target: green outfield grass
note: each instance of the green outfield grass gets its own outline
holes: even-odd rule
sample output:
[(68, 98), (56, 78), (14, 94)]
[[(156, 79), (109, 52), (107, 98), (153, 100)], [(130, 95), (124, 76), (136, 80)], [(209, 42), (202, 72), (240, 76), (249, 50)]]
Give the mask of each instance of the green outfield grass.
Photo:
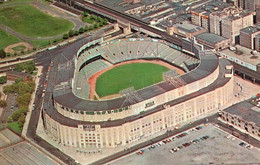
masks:
[(151, 85), (159, 82), (162, 81), (162, 73), (167, 71), (170, 70), (166, 67), (160, 65), (149, 63), (135, 63), (131, 64), (128, 64), (119, 66), (108, 71), (104, 73), (97, 79), (96, 86), (96, 91), (100, 98), (101, 97), (119, 93), (122, 90), (130, 87), (134, 87), (137, 90)]
[(52, 16), (44, 13), (32, 6), (28, 5), (18, 5), (20, 6), (1, 8), (0, 11), (0, 23), (5, 25), (22, 34), (27, 36), (34, 37), (39, 37), (54, 36), (68, 32), (69, 30), (73, 28), (73, 24), (71, 22), (61, 18), (52, 17)]
[(0, 28), (0, 49), (3, 49), (9, 45), (12, 44), (20, 42), (21, 41), (17, 38), (9, 34), (4, 31), (3, 32)]

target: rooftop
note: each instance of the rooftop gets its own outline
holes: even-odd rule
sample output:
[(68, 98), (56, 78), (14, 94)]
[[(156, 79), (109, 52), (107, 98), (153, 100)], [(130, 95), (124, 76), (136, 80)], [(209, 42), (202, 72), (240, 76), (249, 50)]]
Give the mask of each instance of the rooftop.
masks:
[(204, 28), (202, 28), (202, 27), (191, 24), (186, 21), (182, 23), (178, 23), (172, 26), (175, 26), (176, 28), (185, 32), (192, 33), (197, 31), (204, 30)]
[(206, 33), (202, 33), (195, 36), (196, 38), (207, 42), (210, 43), (215, 44), (224, 40), (227, 40), (227, 38), (220, 36), (216, 34), (205, 32)]
[(256, 27), (251, 26), (244, 28), (239, 31), (241, 32), (249, 34), (252, 34), (260, 31), (260, 27)]
[(13, 71), (9, 71), (5, 74), (9, 75), (23, 77), (27, 77), (28, 75), (28, 74), (24, 72)]
[(236, 45), (237, 50), (241, 51), (243, 53), (240, 55), (236, 54), (236, 52), (229, 49), (225, 49), (220, 51), (220, 53), (223, 53), (227, 55), (241, 60), (248, 63), (256, 66), (260, 64), (260, 53), (258, 52), (257, 51), (255, 55), (252, 55), (251, 52), (252, 50), (239, 45)]
[(248, 101), (245, 101), (238, 103), (224, 110), (224, 111), (229, 113), (235, 115), (242, 117), (243, 120), (254, 122), (259, 128), (260, 126), (260, 112), (254, 110), (251, 108), (255, 108), (255, 105), (252, 104)]

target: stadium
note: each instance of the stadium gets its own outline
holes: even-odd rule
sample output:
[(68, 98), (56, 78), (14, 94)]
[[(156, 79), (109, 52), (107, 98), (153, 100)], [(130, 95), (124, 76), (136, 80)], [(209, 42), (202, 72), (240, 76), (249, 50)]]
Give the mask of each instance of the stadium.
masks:
[(180, 47), (166, 41), (150, 38), (131, 38), (114, 40), (105, 42), (101, 38), (96, 40), (88, 41), (84, 39), (78, 44), (73, 44), (65, 48), (61, 55), (53, 59), (49, 74), (46, 93), (44, 99), (42, 114), (43, 122), (45, 130), (60, 144), (82, 148), (95, 147), (99, 148), (108, 147), (115, 147), (131, 143), (135, 143), (145, 137), (149, 138), (153, 135), (162, 133), (184, 123), (190, 122), (209, 115), (218, 111), (227, 104), (233, 95), (233, 67), (226, 59), (219, 59), (216, 55), (209, 51), (205, 51), (200, 46), (194, 45), (194, 55), (185, 53)]

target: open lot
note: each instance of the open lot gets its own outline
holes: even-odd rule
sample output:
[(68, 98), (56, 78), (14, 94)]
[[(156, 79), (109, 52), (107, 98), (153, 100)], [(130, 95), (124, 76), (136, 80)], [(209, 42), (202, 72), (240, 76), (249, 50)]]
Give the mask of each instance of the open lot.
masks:
[(47, 165), (57, 165), (58, 163), (48, 157), (40, 151), (26, 142), (22, 142), (17, 144), (0, 150), (0, 164), (3, 165)]
[[(144, 148), (143, 153), (138, 155), (135, 153), (109, 163), (111, 165), (128, 164), (126, 165), (137, 164), (147, 165), (154, 164), (166, 165), (181, 164), (193, 164), (207, 164), (211, 163), (215, 164), (219, 164), (256, 163), (260, 163), (260, 150), (257, 148), (248, 149), (239, 145), (242, 141), (226, 133), (211, 125), (204, 126), (199, 130), (195, 132), (191, 132), (187, 135), (183, 137), (179, 138), (175, 137), (175, 141), (170, 142), (154, 148), (149, 150), (148, 147)], [(184, 147), (176, 152), (171, 153), (170, 149), (180, 146), (184, 146), (182, 144), (189, 142), (195, 139), (199, 139), (204, 136), (209, 136), (209, 138), (205, 140), (201, 140), (196, 143), (192, 143), (188, 146)], [(230, 138), (228, 139), (228, 135)]]
[(119, 66), (108, 71), (104, 73), (97, 79), (96, 86), (96, 91), (100, 97), (104, 97), (105, 96), (119, 93), (122, 90), (130, 87), (134, 87), (137, 90), (145, 87), (159, 82), (162, 81), (162, 73), (167, 71), (170, 70), (166, 67), (161, 65), (149, 63), (131, 63), (133, 64), (128, 64)]
[(3, 49), (7, 46), (11, 44), (17, 43), (21, 41), (19, 39), (15, 37), (0, 29), (0, 49)]
[(3, 129), (5, 130), (0, 131), (0, 148), (1, 148), (17, 143), (22, 141), (23, 139), (18, 136), (11, 131), (7, 129)]
[(39, 37), (54, 36), (68, 32), (69, 30), (73, 28), (73, 24), (70, 22), (64, 19), (50, 16), (40, 11), (34, 7), (30, 5), (18, 5), (20, 6), (0, 8), (0, 16), (1, 24), (2, 24), (9, 27), (18, 32), (24, 35), (32, 37)]

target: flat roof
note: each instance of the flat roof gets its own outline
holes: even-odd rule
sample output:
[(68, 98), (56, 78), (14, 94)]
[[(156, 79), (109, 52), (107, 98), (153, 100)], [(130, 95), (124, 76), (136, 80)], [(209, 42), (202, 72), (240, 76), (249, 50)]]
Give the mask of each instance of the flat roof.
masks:
[(231, 106), (224, 110), (226, 112), (230, 113), (230, 114), (239, 116), (243, 119), (247, 121), (251, 121), (255, 123), (259, 128), (260, 126), (260, 112), (253, 110), (256, 106), (250, 103), (249, 100), (252, 100), (250, 99), (245, 101), (244, 101)]
[(188, 21), (186, 21), (182, 23), (178, 23), (172, 26), (175, 26), (176, 28), (185, 32), (192, 33), (198, 31), (203, 30), (205, 29), (199, 26), (197, 26), (187, 22)]
[(234, 57), (243, 61), (251, 64), (256, 66), (260, 64), (260, 53), (258, 52), (257, 51), (255, 55), (251, 54), (251, 52), (252, 50), (242, 46), (238, 45), (234, 46), (243, 53), (240, 55), (236, 54), (235, 51), (233, 51), (229, 49), (225, 49), (220, 51), (220, 53), (223, 53), (229, 56)]
[(258, 27), (249, 26), (249, 27), (244, 28), (239, 31), (241, 32), (249, 34), (252, 34), (260, 31), (260, 28)]
[(206, 33), (202, 33), (195, 36), (195, 38), (205, 41), (212, 44), (215, 44), (225, 40), (228, 40), (228, 38), (223, 37), (216, 34), (205, 32)]
[(16, 76), (27, 77), (28, 75), (28, 74), (24, 72), (13, 71), (9, 71), (5, 74), (10, 75)]

